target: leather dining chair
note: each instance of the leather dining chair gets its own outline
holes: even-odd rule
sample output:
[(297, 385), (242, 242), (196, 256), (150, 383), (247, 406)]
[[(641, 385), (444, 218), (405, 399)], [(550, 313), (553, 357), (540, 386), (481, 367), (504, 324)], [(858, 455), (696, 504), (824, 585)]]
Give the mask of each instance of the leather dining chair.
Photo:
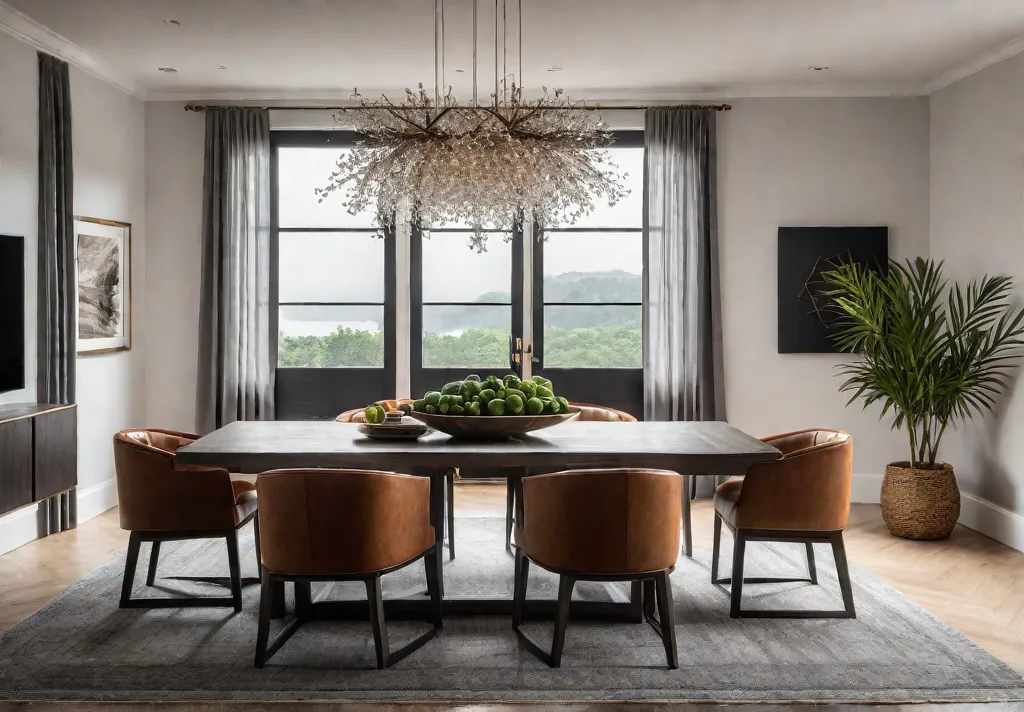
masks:
[[(642, 582), (645, 618), (662, 638), (670, 670), (678, 667), (674, 625), (674, 609), (670, 577), (679, 552), (682, 477), (674, 472), (655, 470), (611, 469), (607, 470), (578, 470), (527, 477), (523, 482), (522, 519), (515, 527), (516, 552), (514, 588), (513, 627), (526, 644), (553, 668), (560, 666), (574, 585), (578, 581), (619, 581)], [(521, 628), (531, 562), (560, 576), (554, 636), (550, 652), (546, 651)], [(655, 619), (655, 599), (658, 615)]]
[[(455, 559), (454, 522), (454, 484), (458, 474), (457, 468), (449, 468), (445, 473), (446, 492), (445, 496), (446, 518), (446, 535), (450, 561)], [(364, 408), (358, 408), (344, 412), (336, 417), (336, 422), (351, 423), (360, 423), (365, 422)], [(391, 399), (377, 401), (373, 404), (382, 406), (387, 411), (394, 411), (404, 404), (412, 404), (414, 399)]]
[[(376, 665), (379, 670), (394, 664), (436, 636), (442, 627), (441, 599), (434, 533), (429, 514), (429, 479), (399, 474), (364, 470), (298, 469), (268, 471), (256, 477), (261, 506), (261, 599), (254, 666), (261, 667), (298, 628), (313, 617), (311, 582), (361, 581), (365, 586), (376, 652)], [(385, 620), (380, 576), (407, 566), (423, 558), (425, 563), (427, 586), (431, 598), (430, 619), (434, 627), (397, 651), (390, 652)], [(274, 584), (286, 581), (295, 582), (296, 618), (268, 645)]]
[[(794, 618), (856, 618), (850, 577), (843, 538), (850, 508), (853, 448), (851, 436), (841, 430), (807, 429), (761, 439), (784, 453), (782, 459), (750, 466), (745, 478), (732, 478), (716, 488), (714, 499), (715, 515), (711, 579), (715, 584), (731, 584), (731, 617)], [(805, 582), (818, 584), (813, 543), (830, 543), (833, 552), (844, 606), (842, 610), (819, 611), (797, 610), (742, 610), (741, 603), (743, 584), (777, 582)], [(743, 578), (746, 544), (751, 541), (796, 542), (805, 544), (808, 574), (807, 578)], [(721, 531), (723, 522), (735, 536), (731, 578), (718, 578)]]
[[(241, 610), (241, 580), (237, 532), (240, 528), (257, 517), (257, 499), (254, 483), (232, 478), (226, 469), (175, 466), (175, 454), (178, 449), (198, 439), (198, 435), (162, 429), (133, 429), (117, 432), (113, 440), (120, 527), (131, 532), (121, 592), (120, 607), (189, 607), (232, 606), (236, 612)], [(152, 542), (146, 585), (154, 586), (161, 542), (198, 538), (224, 538), (227, 544), (231, 597), (131, 598), (141, 543)]]
[[(637, 422), (637, 418), (623, 411), (608, 407), (585, 403), (577, 403), (573, 402), (568, 405), (581, 409), (577, 420), (583, 422), (592, 421), (615, 422)], [(515, 510), (517, 494), (521, 489), (521, 483), (523, 478), (529, 475), (529, 472), (510, 473), (507, 476), (505, 539), (507, 551), (511, 552)]]

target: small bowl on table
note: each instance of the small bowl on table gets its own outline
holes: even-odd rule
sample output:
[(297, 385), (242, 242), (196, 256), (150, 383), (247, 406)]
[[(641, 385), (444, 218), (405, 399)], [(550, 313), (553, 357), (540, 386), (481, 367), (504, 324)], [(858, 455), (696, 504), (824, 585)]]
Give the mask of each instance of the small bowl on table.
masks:
[(398, 411), (386, 412), (384, 423), (373, 424), (364, 422), (358, 425), (359, 432), (372, 439), (383, 440), (415, 440), (428, 432), (429, 428), (422, 423), (412, 419), (404, 419), (404, 412)]

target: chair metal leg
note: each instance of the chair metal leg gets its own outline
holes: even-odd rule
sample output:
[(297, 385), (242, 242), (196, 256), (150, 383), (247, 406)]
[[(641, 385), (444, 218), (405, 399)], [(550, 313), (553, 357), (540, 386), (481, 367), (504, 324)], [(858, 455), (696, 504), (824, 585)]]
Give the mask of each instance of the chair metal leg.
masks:
[(657, 600), (655, 581), (652, 579), (642, 581), (643, 591), (643, 610), (644, 618), (640, 621), (650, 620), (655, 616)]
[(446, 478), (447, 521), (449, 560), (455, 560), (455, 532), (454, 493), (455, 469), (449, 469)]
[(805, 542), (807, 561), (808, 577), (811, 583), (816, 585), (818, 583), (817, 578), (816, 567), (814, 555), (813, 543), (809, 542)]
[(261, 546), (260, 537), (259, 516), (258, 511), (253, 519), (255, 553), (257, 565), (257, 576), (262, 578), (262, 569)]
[(525, 586), (523, 582), (523, 573), (524, 565), (528, 566), (528, 562), (525, 558), (525, 555), (521, 549), (517, 549), (514, 553), (515, 561), (514, 565), (512, 626), (517, 631), (522, 622), (523, 612), (523, 600), (525, 597)]
[(559, 578), (559, 587), (557, 609), (550, 661), (549, 665), (554, 668), (559, 668), (564, 644), (565, 634), (568, 622), (570, 605), (572, 593), (576, 580), (570, 576), (563, 574)]
[(742, 530), (737, 530), (735, 534), (731, 583), (731, 599), (730, 618), (739, 618), (741, 609), (741, 601), (743, 582), (743, 570), (745, 547), (745, 537)]
[(142, 539), (141, 534), (133, 531), (130, 535), (126, 558), (125, 569), (123, 576), (120, 604), (121, 608), (127, 607), (130, 601)]
[(673, 669), (678, 669), (678, 657), (674, 626), (674, 603), (672, 595), (671, 585), (668, 570), (657, 573), (654, 580), (657, 598), (657, 605), (660, 621), (661, 633), (666, 652), (668, 668)]
[(388, 665), (389, 643), (386, 629), (381, 586), (381, 576), (378, 574), (365, 580), (369, 610), (375, 645), (377, 669), (385, 669)]
[(719, 566), (721, 539), (722, 519), (715, 511), (713, 530), (713, 543), (711, 569), (711, 579), (713, 584), (717, 584), (721, 583), (718, 576), (719, 570)]
[(234, 530), (225, 537), (227, 546), (231, 587), (231, 594), (233, 601), (235, 611), (239, 613), (242, 609), (242, 592), (240, 566), (237, 530)]
[(836, 565), (844, 606), (844, 611), (850, 618), (855, 618), (856, 614), (851, 582), (842, 531), (831, 533), (830, 538)]
[(307, 581), (296, 581), (294, 585), (295, 607), (296, 617), (302, 620), (307, 620), (311, 617), (312, 605), (312, 600), (311, 583)]
[(261, 586), (256, 649), (254, 663), (255, 668), (262, 668), (266, 661), (267, 644), (269, 639), (269, 632), (273, 595), (273, 587), (269, 573), (264, 571), (261, 575)]
[(152, 544), (147, 575), (146, 584), (148, 586), (153, 586), (155, 581), (159, 556), (160, 550), (160, 542), (155, 540)]
[(434, 628), (440, 630), (443, 626), (443, 620), (442, 601), (437, 583), (437, 560), (429, 554), (424, 557), (425, 571), (428, 592), (431, 602), (431, 614), (429, 619), (433, 624)]

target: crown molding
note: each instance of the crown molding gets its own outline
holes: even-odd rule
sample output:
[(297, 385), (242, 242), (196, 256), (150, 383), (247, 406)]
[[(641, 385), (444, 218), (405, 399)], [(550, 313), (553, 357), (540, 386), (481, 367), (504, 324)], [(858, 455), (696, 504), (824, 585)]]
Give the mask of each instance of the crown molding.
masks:
[(961, 80), (979, 72), (991, 66), (1024, 52), (1024, 35), (983, 54), (958, 65), (925, 84), (925, 93), (932, 94)]
[[(673, 90), (669, 89), (638, 92), (634, 89), (566, 89), (564, 93), (572, 99), (590, 103), (598, 103), (607, 108), (615, 108), (616, 104), (695, 102), (757, 98), (773, 98), (912, 97), (927, 94), (921, 85), (885, 84), (810, 85), (800, 84), (766, 84), (762, 85), (724, 85), (696, 90)], [(210, 89), (205, 90), (151, 91), (147, 93), (147, 101), (238, 104), (262, 104), (270, 108), (288, 108), (289, 104), (336, 106), (359, 103), (347, 99), (352, 89), (344, 88), (333, 92), (321, 90), (259, 90), (241, 91)], [(364, 99), (371, 100), (384, 94), (395, 98), (404, 96), (405, 88), (360, 90)], [(540, 98), (540, 93), (523, 92), (528, 99)]]
[(98, 79), (140, 100), (146, 100), (145, 93), (135, 81), (109, 64), (7, 4), (0, 0), (0, 31), (5, 33), (41, 51), (54, 55)]

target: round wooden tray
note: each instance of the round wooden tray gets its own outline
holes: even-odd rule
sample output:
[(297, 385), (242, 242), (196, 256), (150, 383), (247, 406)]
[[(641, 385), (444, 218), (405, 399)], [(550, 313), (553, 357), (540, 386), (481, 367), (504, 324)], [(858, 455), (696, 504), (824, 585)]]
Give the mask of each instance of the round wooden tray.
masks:
[(408, 416), (421, 421), (435, 430), (463, 439), (506, 439), (517, 435), (550, 427), (577, 418), (580, 413), (580, 408), (570, 407), (569, 412), (564, 414), (544, 415), (480, 416), (457, 416), (412, 412)]

